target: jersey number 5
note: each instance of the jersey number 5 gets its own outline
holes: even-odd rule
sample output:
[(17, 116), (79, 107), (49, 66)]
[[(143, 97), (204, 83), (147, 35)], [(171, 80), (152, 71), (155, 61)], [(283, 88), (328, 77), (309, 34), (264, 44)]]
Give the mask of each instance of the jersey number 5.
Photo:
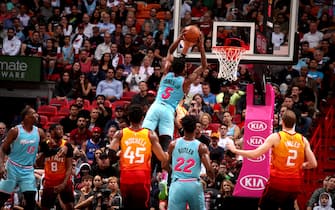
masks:
[(171, 95), (171, 93), (174, 89), (171, 87), (167, 87), (164, 91), (164, 92), (161, 97), (164, 99), (168, 99)]
[(192, 173), (192, 172), (191, 168), (195, 165), (196, 161), (195, 160), (191, 158), (186, 160), (183, 158), (181, 157), (177, 159), (177, 163), (174, 168), (175, 171), (187, 173)]
[(144, 153), (146, 149), (143, 147), (137, 147), (135, 151), (132, 150), (132, 147), (127, 147), (127, 148), (123, 156), (125, 159), (129, 159), (129, 163), (131, 164), (136, 163), (144, 163), (144, 156), (143, 151)]

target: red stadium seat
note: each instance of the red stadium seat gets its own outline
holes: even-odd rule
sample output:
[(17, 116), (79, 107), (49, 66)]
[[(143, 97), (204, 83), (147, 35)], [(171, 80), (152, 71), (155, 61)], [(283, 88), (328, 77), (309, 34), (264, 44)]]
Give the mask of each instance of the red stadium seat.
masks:
[(59, 121), (65, 117), (61, 115), (56, 115), (58, 116), (52, 116), (49, 121), (49, 124), (55, 124), (61, 122)]
[(112, 104), (112, 108), (114, 111), (116, 107), (120, 106), (126, 108), (124, 107), (130, 104), (130, 102), (129, 101), (121, 100), (116, 100), (118, 101), (114, 101)]
[(220, 128), (220, 123), (210, 123), (209, 127), (211, 127), (213, 132), (218, 132), (219, 126)]
[[(107, 107), (112, 108), (112, 103), (110, 101), (106, 100), (104, 102), (104, 106)], [(94, 108), (98, 107), (97, 106), (97, 102), (95, 99), (93, 102), (92, 100), (92, 105), (90, 105)]]
[(63, 107), (58, 111), (57, 116), (62, 116), (63, 117), (68, 116), (70, 112), (69, 108), (65, 107)]
[(48, 116), (43, 115), (39, 115), (39, 122), (41, 125), (43, 129), (48, 129), (49, 125), (49, 123)]
[(49, 105), (42, 105), (38, 107), (37, 113), (40, 115), (44, 115), (49, 117), (50, 118), (52, 116), (56, 116), (57, 114), (57, 107)]
[(130, 91), (126, 91), (122, 93), (124, 94), (123, 95), (120, 100), (127, 101), (131, 101), (133, 97), (133, 96), (137, 94), (137, 92)]
[(62, 107), (69, 107), (69, 102), (66, 100), (60, 100), (56, 98), (52, 98), (49, 103), (49, 105), (55, 106), (59, 109)]

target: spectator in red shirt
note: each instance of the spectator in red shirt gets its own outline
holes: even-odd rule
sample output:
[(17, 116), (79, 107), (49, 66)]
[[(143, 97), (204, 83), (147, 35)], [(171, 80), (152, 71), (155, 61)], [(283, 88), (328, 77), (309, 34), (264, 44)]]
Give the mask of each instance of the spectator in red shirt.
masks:
[(199, 0), (199, 2), (198, 0), (196, 4), (192, 9), (192, 13), (191, 11), (192, 17), (200, 18), (199, 19), (205, 14), (205, 13), (208, 9), (205, 5), (204, 7), (203, 0)]
[(86, 140), (91, 138), (92, 134), (87, 127), (87, 123), (86, 118), (82, 117), (84, 116), (79, 116), (77, 122), (77, 128), (73, 129), (70, 133), (70, 143), (75, 146), (79, 148), (77, 149), (80, 149), (82, 145)]

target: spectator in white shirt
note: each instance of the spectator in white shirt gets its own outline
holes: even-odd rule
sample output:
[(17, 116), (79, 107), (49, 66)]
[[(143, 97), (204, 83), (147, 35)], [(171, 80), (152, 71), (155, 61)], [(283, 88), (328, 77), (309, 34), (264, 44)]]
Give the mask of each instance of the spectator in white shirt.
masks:
[(14, 29), (13, 28), (9, 28), (7, 31), (7, 37), (4, 38), (3, 43), (2, 54), (5, 55), (14, 56), (19, 54), (21, 46), (21, 42), (15, 35)]
[(278, 24), (274, 24), (274, 31), (272, 33), (272, 43), (274, 47), (275, 50), (279, 50), (280, 46), (284, 43), (285, 39), (285, 34), (280, 31), (280, 25)]
[(142, 65), (140, 66), (139, 73), (141, 74), (145, 74), (147, 78), (153, 74), (154, 70), (155, 69), (151, 66), (150, 67), (150, 63), (151, 65), (149, 57), (147, 56), (146, 55), (143, 59)]
[[(84, 32), (83, 30), (84, 35), (88, 38), (91, 38), (93, 35), (93, 27), (94, 25), (89, 22), (90, 20), (90, 16), (86, 13), (84, 13), (82, 17), (82, 24), (84, 27)], [(78, 32), (78, 28), (77, 26), (76, 33)]]
[(103, 54), (107, 53), (111, 53), (111, 46), (112, 44), (111, 39), (111, 35), (108, 31), (104, 32), (104, 42), (98, 45), (95, 52), (95, 56), (94, 56), (96, 60), (100, 61), (103, 55)]
[(30, 17), (31, 16), (27, 15), (27, 9), (25, 5), (21, 5), (19, 11), (19, 13), (17, 17), (19, 18), (21, 23), (23, 27), (27, 27), (30, 19)]
[(302, 41), (306, 41), (310, 43), (309, 44), (310, 48), (317, 48), (320, 42), (323, 38), (324, 34), (321, 32), (317, 30), (318, 24), (315, 22), (311, 22), (309, 28), (310, 31), (308, 33), (304, 34), (303, 39)]
[(226, 144), (229, 143), (234, 144), (234, 142), (231, 138), (227, 136), (228, 126), (228, 125), (223, 123), (223, 124), (220, 125), (219, 130), (220, 136), (219, 140), (218, 145), (219, 146), (225, 149), (226, 151)]
[(139, 71), (139, 68), (138, 64), (134, 64), (134, 67), (133, 65), (131, 73), (127, 76), (126, 81), (129, 87), (130, 91), (136, 92), (140, 92), (139, 85), (141, 81), (145, 81), (147, 80), (147, 76), (145, 74), (141, 74)]
[(99, 23), (98, 26), (100, 30), (100, 33), (104, 34), (105, 32), (109, 32), (111, 35), (115, 30), (115, 24), (111, 23), (110, 20), (110, 15), (108, 13), (104, 12), (103, 11), (101, 15), (102, 19), (102, 23)]

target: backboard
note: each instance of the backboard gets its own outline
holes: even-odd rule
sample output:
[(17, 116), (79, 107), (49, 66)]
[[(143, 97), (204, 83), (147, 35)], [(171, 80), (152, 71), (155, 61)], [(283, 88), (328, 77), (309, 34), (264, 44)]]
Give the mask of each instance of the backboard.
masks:
[[(205, 43), (211, 43), (211, 46), (242, 46), (247, 48), (247, 53), (241, 58), (241, 63), (278, 64), (292, 64), (297, 60), (298, 52), (298, 36), (297, 32), (298, 12), (298, 7), (299, 1), (295, 0), (280, 1), (266, 0), (252, 0), (247, 4), (238, 3), (243, 1), (231, 1), (232, 3), (220, 6), (215, 4), (218, 2), (228, 2), (217, 0), (211, 8), (208, 8), (207, 12), (199, 13), (191, 12), (191, 21), (187, 21), (188, 14), (185, 15), (185, 4), (188, 4), (192, 10), (197, 7), (199, 1), (175, 0), (174, 15), (174, 38), (178, 37), (180, 31), (187, 25), (198, 25), (205, 35)], [(191, 48), (186, 57), (191, 60), (196, 60), (201, 57), (196, 48)], [(211, 50), (209, 46), (206, 51), (207, 60), (217, 60), (216, 56)], [(181, 52), (181, 47), (176, 51), (175, 56), (179, 56)], [(194, 17), (196, 13), (200, 17)], [(281, 2), (281, 5), (274, 2)], [(205, 11), (200, 9), (197, 11)]]

